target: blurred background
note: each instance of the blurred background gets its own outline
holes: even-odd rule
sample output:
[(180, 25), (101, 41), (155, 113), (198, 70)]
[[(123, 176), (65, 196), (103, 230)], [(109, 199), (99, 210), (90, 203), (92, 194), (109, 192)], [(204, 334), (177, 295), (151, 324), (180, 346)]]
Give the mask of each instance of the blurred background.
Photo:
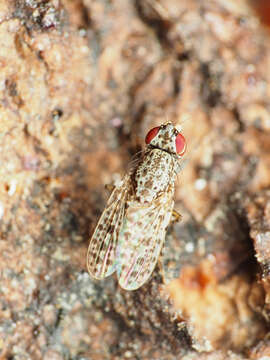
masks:
[[(270, 295), (270, 8), (268, 0), (36, 0), (1, 0), (0, 5), (0, 322), (0, 359), (14, 360), (175, 359), (270, 359), (269, 325)], [(144, 148), (144, 137), (148, 130), (167, 121), (180, 125), (187, 140), (187, 152), (176, 184), (175, 209), (182, 214), (182, 221), (169, 227), (163, 252), (156, 270), (147, 284), (135, 292), (122, 291), (114, 276), (99, 282), (92, 280), (86, 271), (86, 255), (89, 238), (109, 196), (105, 186), (119, 180), (127, 170), (133, 156)]]

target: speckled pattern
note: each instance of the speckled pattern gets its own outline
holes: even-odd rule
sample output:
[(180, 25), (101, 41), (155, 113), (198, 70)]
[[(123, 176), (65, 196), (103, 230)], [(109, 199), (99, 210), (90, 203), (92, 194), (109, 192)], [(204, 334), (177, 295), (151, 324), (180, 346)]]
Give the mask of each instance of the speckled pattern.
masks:
[(116, 269), (115, 255), (116, 247), (119, 236), (119, 232), (122, 226), (125, 209), (125, 204), (128, 198), (129, 182), (129, 177), (126, 175), (120, 187), (115, 188), (109, 199), (106, 207), (97, 225), (89, 244), (87, 258), (87, 264), (89, 272), (95, 279), (101, 279), (112, 274)]
[(89, 272), (95, 279), (102, 279), (116, 271), (119, 279), (119, 283), (122, 288), (129, 290), (135, 290), (145, 283), (149, 278), (154, 269), (164, 242), (167, 227), (169, 223), (174, 204), (173, 198), (174, 190), (174, 183), (179, 167), (178, 161), (180, 157), (176, 154), (175, 141), (178, 131), (171, 123), (161, 125), (157, 134), (149, 143), (145, 153), (137, 167), (126, 176), (120, 186), (115, 188), (99, 221), (89, 244), (87, 262)]
[(134, 178), (135, 194), (136, 200), (142, 203), (151, 203), (155, 199), (167, 189), (169, 183), (173, 185), (175, 178), (176, 174), (175, 169), (177, 165), (174, 157), (170, 154), (159, 149), (153, 148), (148, 151), (145, 155), (142, 161), (138, 166), (134, 174)]

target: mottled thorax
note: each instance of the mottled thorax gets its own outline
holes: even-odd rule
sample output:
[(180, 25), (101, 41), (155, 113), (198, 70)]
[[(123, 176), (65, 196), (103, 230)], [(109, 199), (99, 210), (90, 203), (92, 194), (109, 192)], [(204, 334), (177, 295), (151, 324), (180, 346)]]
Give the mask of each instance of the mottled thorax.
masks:
[(165, 191), (170, 184), (173, 186), (176, 174), (177, 167), (178, 163), (176, 158), (170, 154), (163, 150), (157, 149), (154, 148), (146, 152), (141, 162), (137, 168), (134, 173), (133, 180), (134, 178), (135, 195), (137, 200), (142, 203), (148, 203), (152, 201), (158, 197), (161, 193)]

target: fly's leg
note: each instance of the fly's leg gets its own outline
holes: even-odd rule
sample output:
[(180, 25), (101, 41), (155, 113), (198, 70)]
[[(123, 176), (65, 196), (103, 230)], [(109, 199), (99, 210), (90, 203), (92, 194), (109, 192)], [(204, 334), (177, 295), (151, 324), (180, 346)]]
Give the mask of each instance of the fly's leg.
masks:
[(159, 258), (157, 262), (157, 267), (162, 279), (163, 279), (163, 281), (164, 283), (165, 275), (163, 264), (161, 258), (162, 260), (162, 256), (163, 254), (161, 253)]
[(182, 215), (180, 214), (175, 210), (172, 211), (171, 224), (177, 223), (175, 222), (180, 222), (182, 218)]
[(111, 184), (106, 184), (105, 187), (106, 191), (107, 190), (110, 195), (115, 188), (115, 184), (114, 186), (111, 182)]
[(164, 243), (161, 249), (160, 254), (158, 259), (157, 264), (158, 271), (161, 277), (163, 285), (164, 284), (165, 284), (166, 275), (163, 261), (162, 261), (164, 254), (165, 248)]

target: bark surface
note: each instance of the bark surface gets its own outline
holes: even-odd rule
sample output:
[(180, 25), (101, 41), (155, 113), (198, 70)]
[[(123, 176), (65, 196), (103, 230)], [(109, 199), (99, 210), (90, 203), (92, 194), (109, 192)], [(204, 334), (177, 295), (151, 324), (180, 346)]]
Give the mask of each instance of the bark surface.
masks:
[[(265, 8), (262, 20), (246, 0), (113, 0), (1, 0), (0, 5), (0, 300), (0, 359), (30, 360), (155, 359), (259, 359), (270, 355), (269, 329), (270, 291), (270, 36), (265, 24), (269, 19)], [(160, 263), (149, 282), (137, 291), (130, 292), (120, 289), (114, 276), (100, 282), (90, 279), (86, 269), (86, 255), (89, 238), (105, 205), (108, 195), (104, 186), (115, 181), (126, 172), (134, 154), (143, 148), (146, 131), (169, 120), (182, 125), (188, 146), (186, 163), (178, 178), (175, 197), (176, 208), (182, 215), (181, 222), (170, 225)]]

